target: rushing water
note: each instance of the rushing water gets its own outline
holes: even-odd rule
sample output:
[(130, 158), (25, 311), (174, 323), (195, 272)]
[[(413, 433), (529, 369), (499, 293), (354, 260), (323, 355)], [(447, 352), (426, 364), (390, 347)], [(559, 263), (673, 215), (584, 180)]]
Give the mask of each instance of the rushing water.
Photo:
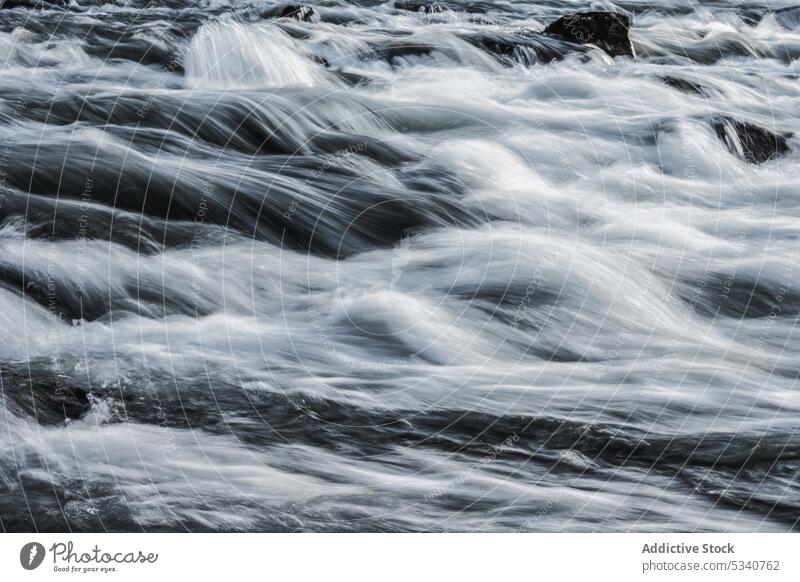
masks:
[[(800, 10), (793, 1), (598, 0), (590, 8), (631, 14), (635, 59), (537, 34), (558, 17), (590, 6), (578, 1), (445, 3), (443, 12), (401, 10), (393, 2), (325, 0), (308, 21), (278, 15), (284, 4), (250, 2), (155, 0), (53, 4), (7, 0), (0, 10), (0, 112), (2, 197), (0, 201), (0, 528), (7, 530), (504, 531), (785, 531), (797, 528), (800, 511), (800, 337), (800, 178), (798, 73)], [(787, 151), (755, 164), (731, 128), (720, 130), (719, 119), (742, 121), (786, 137)]]

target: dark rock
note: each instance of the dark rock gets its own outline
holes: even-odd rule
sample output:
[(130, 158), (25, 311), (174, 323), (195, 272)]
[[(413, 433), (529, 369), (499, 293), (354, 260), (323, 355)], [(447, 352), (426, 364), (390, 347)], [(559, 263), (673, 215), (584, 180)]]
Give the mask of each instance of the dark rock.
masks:
[(400, 10), (415, 12), (421, 12), (425, 14), (436, 14), (444, 12), (446, 8), (439, 4), (433, 3), (427, 4), (427, 3), (408, 1), (396, 2), (395, 7)]
[(311, 7), (307, 6), (287, 5), (279, 12), (278, 17), (285, 18), (293, 18), (299, 21), (306, 22), (310, 22), (316, 13)]
[(26, 8), (33, 9), (41, 9), (67, 6), (69, 4), (69, 0), (0, 0), (0, 9)]
[(5, 368), (2, 372), (5, 397), (17, 412), (34, 417), (39, 424), (48, 425), (60, 424), (68, 420), (78, 419), (90, 410), (91, 404), (88, 390), (72, 382), (70, 378), (62, 375), (29, 373), (21, 369), (12, 370)]
[(369, 84), (371, 80), (369, 77), (346, 71), (339, 70), (334, 73), (346, 83), (351, 86), (365, 86)]
[(423, 56), (428, 55), (435, 51), (436, 47), (429, 43), (418, 41), (406, 40), (402, 37), (377, 45), (373, 45), (373, 49), (377, 55), (391, 62), (393, 59), (417, 56)]
[(565, 16), (560, 18), (546, 27), (545, 33), (561, 37), (566, 40), (580, 44), (592, 43), (601, 48), (611, 56), (634, 56), (634, 51), (629, 37), (629, 33), (632, 23), (631, 18), (624, 14), (604, 12), (585, 12)]
[(478, 46), (502, 59), (511, 59), (520, 43), (509, 40), (498, 35), (491, 35), (487, 34), (475, 37), (475, 42)]
[(319, 55), (311, 55), (310, 58), (315, 62), (325, 67), (325, 68), (329, 68), (331, 67), (331, 63), (324, 57)]
[(565, 53), (583, 50), (588, 51), (588, 48), (573, 46), (567, 48), (562, 40), (546, 35), (524, 29), (517, 29), (512, 31), (482, 31), (476, 34), (468, 34), (461, 36), (465, 41), (493, 55), (502, 63), (507, 65), (520, 64), (530, 66), (536, 63), (558, 60), (564, 57)]
[(726, 116), (721, 116), (712, 120), (712, 126), (717, 136), (726, 146), (731, 153), (750, 163), (759, 164), (788, 153), (790, 149), (786, 139), (792, 135), (775, 134), (765, 129), (750, 123), (738, 121)]
[(710, 92), (705, 87), (698, 83), (687, 79), (664, 75), (659, 77), (659, 79), (669, 86), (684, 92), (687, 93), (691, 93), (707, 97), (710, 96)]

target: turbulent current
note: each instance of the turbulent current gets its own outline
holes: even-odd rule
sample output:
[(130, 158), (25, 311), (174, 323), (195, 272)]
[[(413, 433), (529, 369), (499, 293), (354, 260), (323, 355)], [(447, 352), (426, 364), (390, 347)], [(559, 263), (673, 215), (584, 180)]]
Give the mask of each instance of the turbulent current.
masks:
[[(10, 531), (791, 531), (800, 520), (800, 333), (800, 94), (800, 8), (795, 1), (660, 0), (425, 3), (329, 0), (303, 5), (221, 0), (2, 0), (0, 15), (0, 529)], [(613, 44), (591, 22), (613, 24)], [(592, 11), (585, 21), (559, 18)]]

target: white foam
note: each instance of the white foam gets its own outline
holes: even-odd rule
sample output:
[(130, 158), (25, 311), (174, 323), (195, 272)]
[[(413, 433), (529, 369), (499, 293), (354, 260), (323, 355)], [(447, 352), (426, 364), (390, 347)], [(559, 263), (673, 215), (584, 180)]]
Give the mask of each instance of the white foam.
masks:
[(192, 40), (185, 57), (186, 78), (189, 87), (222, 89), (300, 86), (313, 86), (330, 83), (322, 69), (300, 53), (294, 41), (277, 27), (268, 23), (240, 23), (228, 17), (203, 25)]

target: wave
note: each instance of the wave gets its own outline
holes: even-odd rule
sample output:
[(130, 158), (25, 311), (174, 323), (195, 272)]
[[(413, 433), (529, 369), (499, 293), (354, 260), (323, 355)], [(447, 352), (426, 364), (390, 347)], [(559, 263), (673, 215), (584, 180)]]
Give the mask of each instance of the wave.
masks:
[[(796, 339), (798, 228), (797, 10), (788, 2), (622, 2), (604, 7), (632, 18), (629, 47), (546, 31), (560, 17), (586, 9), (582, 2), (497, 3), (319, 2), (303, 13), (279, 2), (5, 2), (0, 9), (0, 79), (0, 529), (15, 531), (784, 531), (797, 529), (798, 407), (794, 396), (800, 352)], [(585, 16), (586, 32), (603, 34), (597, 17)]]

